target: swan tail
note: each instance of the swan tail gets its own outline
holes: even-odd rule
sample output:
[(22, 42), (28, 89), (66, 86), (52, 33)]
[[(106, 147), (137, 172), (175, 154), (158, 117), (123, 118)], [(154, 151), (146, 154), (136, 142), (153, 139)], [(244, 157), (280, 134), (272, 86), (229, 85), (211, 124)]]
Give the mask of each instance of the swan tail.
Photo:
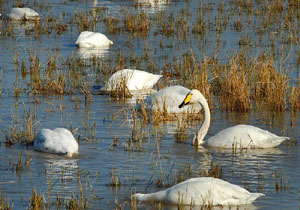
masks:
[(155, 201), (157, 200), (155, 194), (156, 193), (145, 194), (139, 193), (135, 193), (137, 194), (133, 194), (132, 197), (137, 201)]
[(258, 198), (262, 196), (265, 196), (265, 194), (261, 193), (251, 193), (249, 198), (247, 199), (245, 203), (251, 203)]
[(286, 140), (289, 140), (291, 138), (287, 137), (279, 137), (275, 138), (270, 141), (270, 147), (275, 147), (279, 145)]

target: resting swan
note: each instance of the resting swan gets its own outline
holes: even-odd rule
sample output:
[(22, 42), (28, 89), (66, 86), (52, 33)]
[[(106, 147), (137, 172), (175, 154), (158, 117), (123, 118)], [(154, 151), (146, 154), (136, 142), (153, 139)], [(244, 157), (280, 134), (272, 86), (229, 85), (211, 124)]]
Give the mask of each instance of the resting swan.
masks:
[[(157, 92), (153, 93), (146, 98), (145, 98), (144, 102), (147, 111), (161, 112), (165, 112), (165, 111), (170, 114), (173, 113), (177, 114), (182, 113), (198, 113), (201, 109), (201, 105), (197, 104), (193, 106), (189, 106), (185, 107), (182, 109), (178, 108), (178, 106), (189, 92), (190, 90), (182, 86), (176, 85), (177, 86), (172, 86), (164, 88)], [(137, 110), (141, 110), (141, 108), (142, 104), (137, 104), (136, 108)]]
[(221, 130), (220, 132), (204, 141), (204, 138), (208, 131), (210, 124), (210, 112), (208, 104), (204, 96), (198, 90), (194, 89), (188, 93), (183, 101), (179, 106), (179, 109), (187, 105), (196, 103), (201, 104), (204, 110), (204, 120), (202, 125), (195, 136), (193, 140), (193, 145), (223, 148), (231, 148), (235, 147), (240, 148), (269, 148), (277, 146), (290, 137), (281, 137), (262, 129), (249, 125), (238, 125)]
[(34, 142), (34, 150), (50, 153), (68, 155), (70, 158), (74, 153), (78, 153), (78, 144), (77, 142), (70, 131), (64, 128), (57, 128), (53, 130), (47, 129), (41, 129), (37, 135)]
[(3, 14), (3, 18), (5, 18), (13, 20), (33, 20), (40, 19), (40, 17), (38, 13), (33, 10), (29, 8), (12, 8), (11, 10)]
[(126, 85), (126, 88), (130, 91), (140, 91), (151, 90), (153, 87), (158, 81), (162, 76), (163, 75), (160, 75), (154, 74), (139, 70), (129, 69), (124, 69), (116, 72), (111, 76), (102, 89), (104, 91), (109, 91), (118, 90), (118, 89), (123, 87), (124, 89), (123, 85)]
[(265, 195), (262, 193), (251, 193), (245, 189), (237, 185), (235, 185), (217, 178), (205, 177), (199, 178), (192, 178), (180, 183), (165, 190), (154, 193), (144, 194), (137, 193), (132, 197), (139, 201), (154, 201), (172, 204), (195, 205), (238, 205), (249, 204), (259, 197)]
[(81, 32), (76, 42), (77, 45), (81, 48), (98, 48), (105, 47), (109, 46), (113, 44), (113, 42), (107, 38), (104, 34), (96, 32), (86, 31), (82, 31), (84, 32)]

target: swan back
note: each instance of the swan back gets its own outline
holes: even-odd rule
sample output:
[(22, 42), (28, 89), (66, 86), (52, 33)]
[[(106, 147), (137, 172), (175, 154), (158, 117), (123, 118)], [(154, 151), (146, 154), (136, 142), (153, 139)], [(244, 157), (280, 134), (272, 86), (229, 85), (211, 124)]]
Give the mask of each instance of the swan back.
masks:
[(109, 91), (116, 90), (121, 87), (124, 83), (129, 91), (134, 91), (149, 90), (153, 88), (153, 87), (158, 81), (162, 76), (163, 75), (158, 75), (150, 73), (144, 71), (129, 69), (124, 69), (116, 72), (110, 77), (108, 81), (105, 85), (103, 89), (105, 91)]
[[(201, 110), (201, 106), (198, 104), (193, 105), (195, 106), (188, 106), (181, 109), (178, 106), (184, 99), (187, 94), (190, 90), (184, 87), (180, 86), (170, 86), (152, 94), (145, 99), (144, 102), (146, 106), (146, 110), (150, 112), (150, 110), (155, 112), (157, 111), (162, 112), (166, 111), (170, 114), (171, 113), (197, 113)], [(141, 104), (138, 104), (136, 108), (139, 110), (141, 109)]]
[(220, 179), (208, 177), (203, 177), (201, 178), (192, 178), (180, 183), (165, 190), (157, 192), (158, 193), (142, 194), (139, 193), (132, 196), (137, 200), (144, 201), (155, 201), (173, 204), (194, 205), (235, 205), (250, 204), (257, 198), (265, 194), (259, 193), (251, 193), (240, 186), (229, 183)]
[(289, 138), (287, 137), (281, 137), (267, 131), (254, 126), (241, 124), (231, 127), (222, 130), (215, 135), (206, 140), (207, 146), (225, 148), (235, 148), (233, 147), (242, 148), (268, 148), (277, 146)]
[(78, 151), (78, 144), (74, 137), (70, 131), (64, 128), (57, 128), (53, 130), (47, 129), (41, 129), (37, 135), (34, 142), (34, 148), (35, 150), (45, 152), (59, 154), (66, 154), (71, 157), (73, 153), (77, 153)]
[(12, 8), (11, 10), (3, 15), (4, 18), (7, 18), (13, 20), (32, 20), (39, 19), (40, 17), (38, 13), (33, 10), (29, 8)]
[(105, 47), (109, 46), (113, 44), (113, 42), (107, 38), (104, 34), (96, 32), (86, 31), (82, 31), (84, 32), (81, 32), (76, 42), (76, 43), (79, 47), (88, 48), (98, 48)]

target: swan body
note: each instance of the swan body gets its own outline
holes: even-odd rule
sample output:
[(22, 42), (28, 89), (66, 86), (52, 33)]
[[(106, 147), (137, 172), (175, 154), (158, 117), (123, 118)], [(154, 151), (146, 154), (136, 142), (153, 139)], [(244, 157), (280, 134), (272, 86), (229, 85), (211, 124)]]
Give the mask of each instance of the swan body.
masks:
[(84, 32), (81, 32), (76, 42), (77, 45), (81, 48), (98, 48), (105, 47), (109, 46), (113, 44), (113, 42), (107, 38), (104, 34), (96, 32), (86, 31), (82, 31)]
[(267, 148), (276, 147), (289, 137), (281, 137), (267, 131), (254, 126), (241, 124), (239, 125), (233, 126), (220, 131), (220, 132), (204, 141), (204, 145), (212, 147), (227, 148), (235, 148), (233, 147), (242, 148), (262, 148), (260, 149)]
[(108, 81), (102, 89), (104, 91), (110, 91), (117, 90), (125, 87), (122, 85), (126, 85), (126, 88), (130, 91), (138, 91), (149, 90), (153, 88), (153, 87), (158, 81), (162, 76), (163, 75), (158, 75), (150, 73), (144, 71), (129, 69), (124, 69), (116, 72), (110, 77)]
[(238, 205), (249, 204), (259, 197), (265, 195), (262, 193), (251, 193), (245, 189), (237, 185), (232, 184), (223, 180), (217, 178), (205, 177), (199, 178), (192, 178), (180, 183), (165, 190), (154, 193), (144, 194), (137, 193), (132, 196), (139, 201), (154, 201), (172, 204), (195, 205)]
[(71, 156), (75, 153), (78, 153), (78, 144), (74, 137), (70, 131), (64, 128), (57, 128), (53, 130), (49, 129), (41, 129), (37, 135), (34, 142), (34, 150), (44, 152), (57, 154), (61, 154)]
[[(171, 86), (163, 89), (148, 96), (144, 101), (146, 108), (147, 111), (152, 111), (156, 112), (157, 111), (162, 112), (166, 111), (169, 113), (198, 113), (201, 109), (201, 105), (197, 104), (193, 106), (188, 106), (181, 108), (178, 107), (178, 106), (189, 92), (190, 90), (184, 87), (178, 85), (176, 86)], [(140, 110), (142, 105), (141, 104), (137, 104), (136, 109)]]
[(5, 13), (4, 13), (3, 17), (8, 19), (15, 20), (32, 20), (39, 19), (40, 17), (38, 13), (33, 10), (29, 8), (12, 8), (11, 10)]
[(208, 131), (210, 124), (210, 112), (208, 104), (204, 96), (198, 90), (194, 89), (188, 93), (183, 101), (179, 106), (181, 108), (187, 105), (196, 103), (201, 104), (204, 110), (204, 120), (202, 125), (193, 140), (193, 144), (199, 146), (201, 145), (210, 147), (229, 148), (269, 148), (277, 146), (289, 138), (287, 137), (281, 137), (267, 131), (254, 126), (248, 125), (238, 125), (221, 130), (220, 132), (206, 140), (204, 138)]

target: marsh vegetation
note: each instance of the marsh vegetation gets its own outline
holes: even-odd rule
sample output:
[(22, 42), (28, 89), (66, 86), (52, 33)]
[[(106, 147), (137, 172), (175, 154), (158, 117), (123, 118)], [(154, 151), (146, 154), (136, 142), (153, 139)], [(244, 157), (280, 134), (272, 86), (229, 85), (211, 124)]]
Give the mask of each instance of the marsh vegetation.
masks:
[[(28, 6), (39, 12), (41, 19), (32, 21), (18, 21), (0, 20), (0, 137), (0, 209), (65, 209), (137, 209), (143, 207), (152, 209), (163, 208), (163, 204), (154, 204), (137, 203), (129, 198), (131, 193), (140, 192), (153, 192), (173, 185), (192, 177), (207, 176), (218, 177), (239, 185), (253, 192), (262, 192), (268, 195), (254, 203), (257, 207), (296, 208), (300, 206), (298, 192), (300, 188), (299, 165), (299, 147), (297, 142), (300, 137), (300, 80), (299, 76), (300, 58), (299, 32), (300, 6), (298, 1), (202, 1), (191, 0), (127, 1), (101, 1), (83, 0), (69, 1), (1, 0), (0, 5), (1, 13), (15, 6)], [(179, 85), (200, 90), (207, 99), (212, 113), (212, 121), (208, 136), (224, 128), (240, 123), (251, 124), (268, 130), (276, 134), (288, 136), (292, 139), (275, 149), (252, 151), (230, 151), (196, 148), (190, 145), (195, 131), (202, 118), (201, 114), (180, 118), (159, 113), (138, 112), (134, 110), (136, 99), (127, 94), (124, 87), (110, 95), (93, 94), (93, 87), (103, 85), (115, 71), (126, 68), (139, 69), (164, 76), (157, 85), (157, 90), (172, 85)], [(79, 144), (79, 155), (71, 158), (36, 152), (32, 150), (33, 141), (38, 131), (43, 128), (63, 127), (76, 131), (75, 136)], [(74, 43), (83, 30), (98, 31), (107, 35), (115, 44), (109, 48), (96, 50), (80, 50)]]

